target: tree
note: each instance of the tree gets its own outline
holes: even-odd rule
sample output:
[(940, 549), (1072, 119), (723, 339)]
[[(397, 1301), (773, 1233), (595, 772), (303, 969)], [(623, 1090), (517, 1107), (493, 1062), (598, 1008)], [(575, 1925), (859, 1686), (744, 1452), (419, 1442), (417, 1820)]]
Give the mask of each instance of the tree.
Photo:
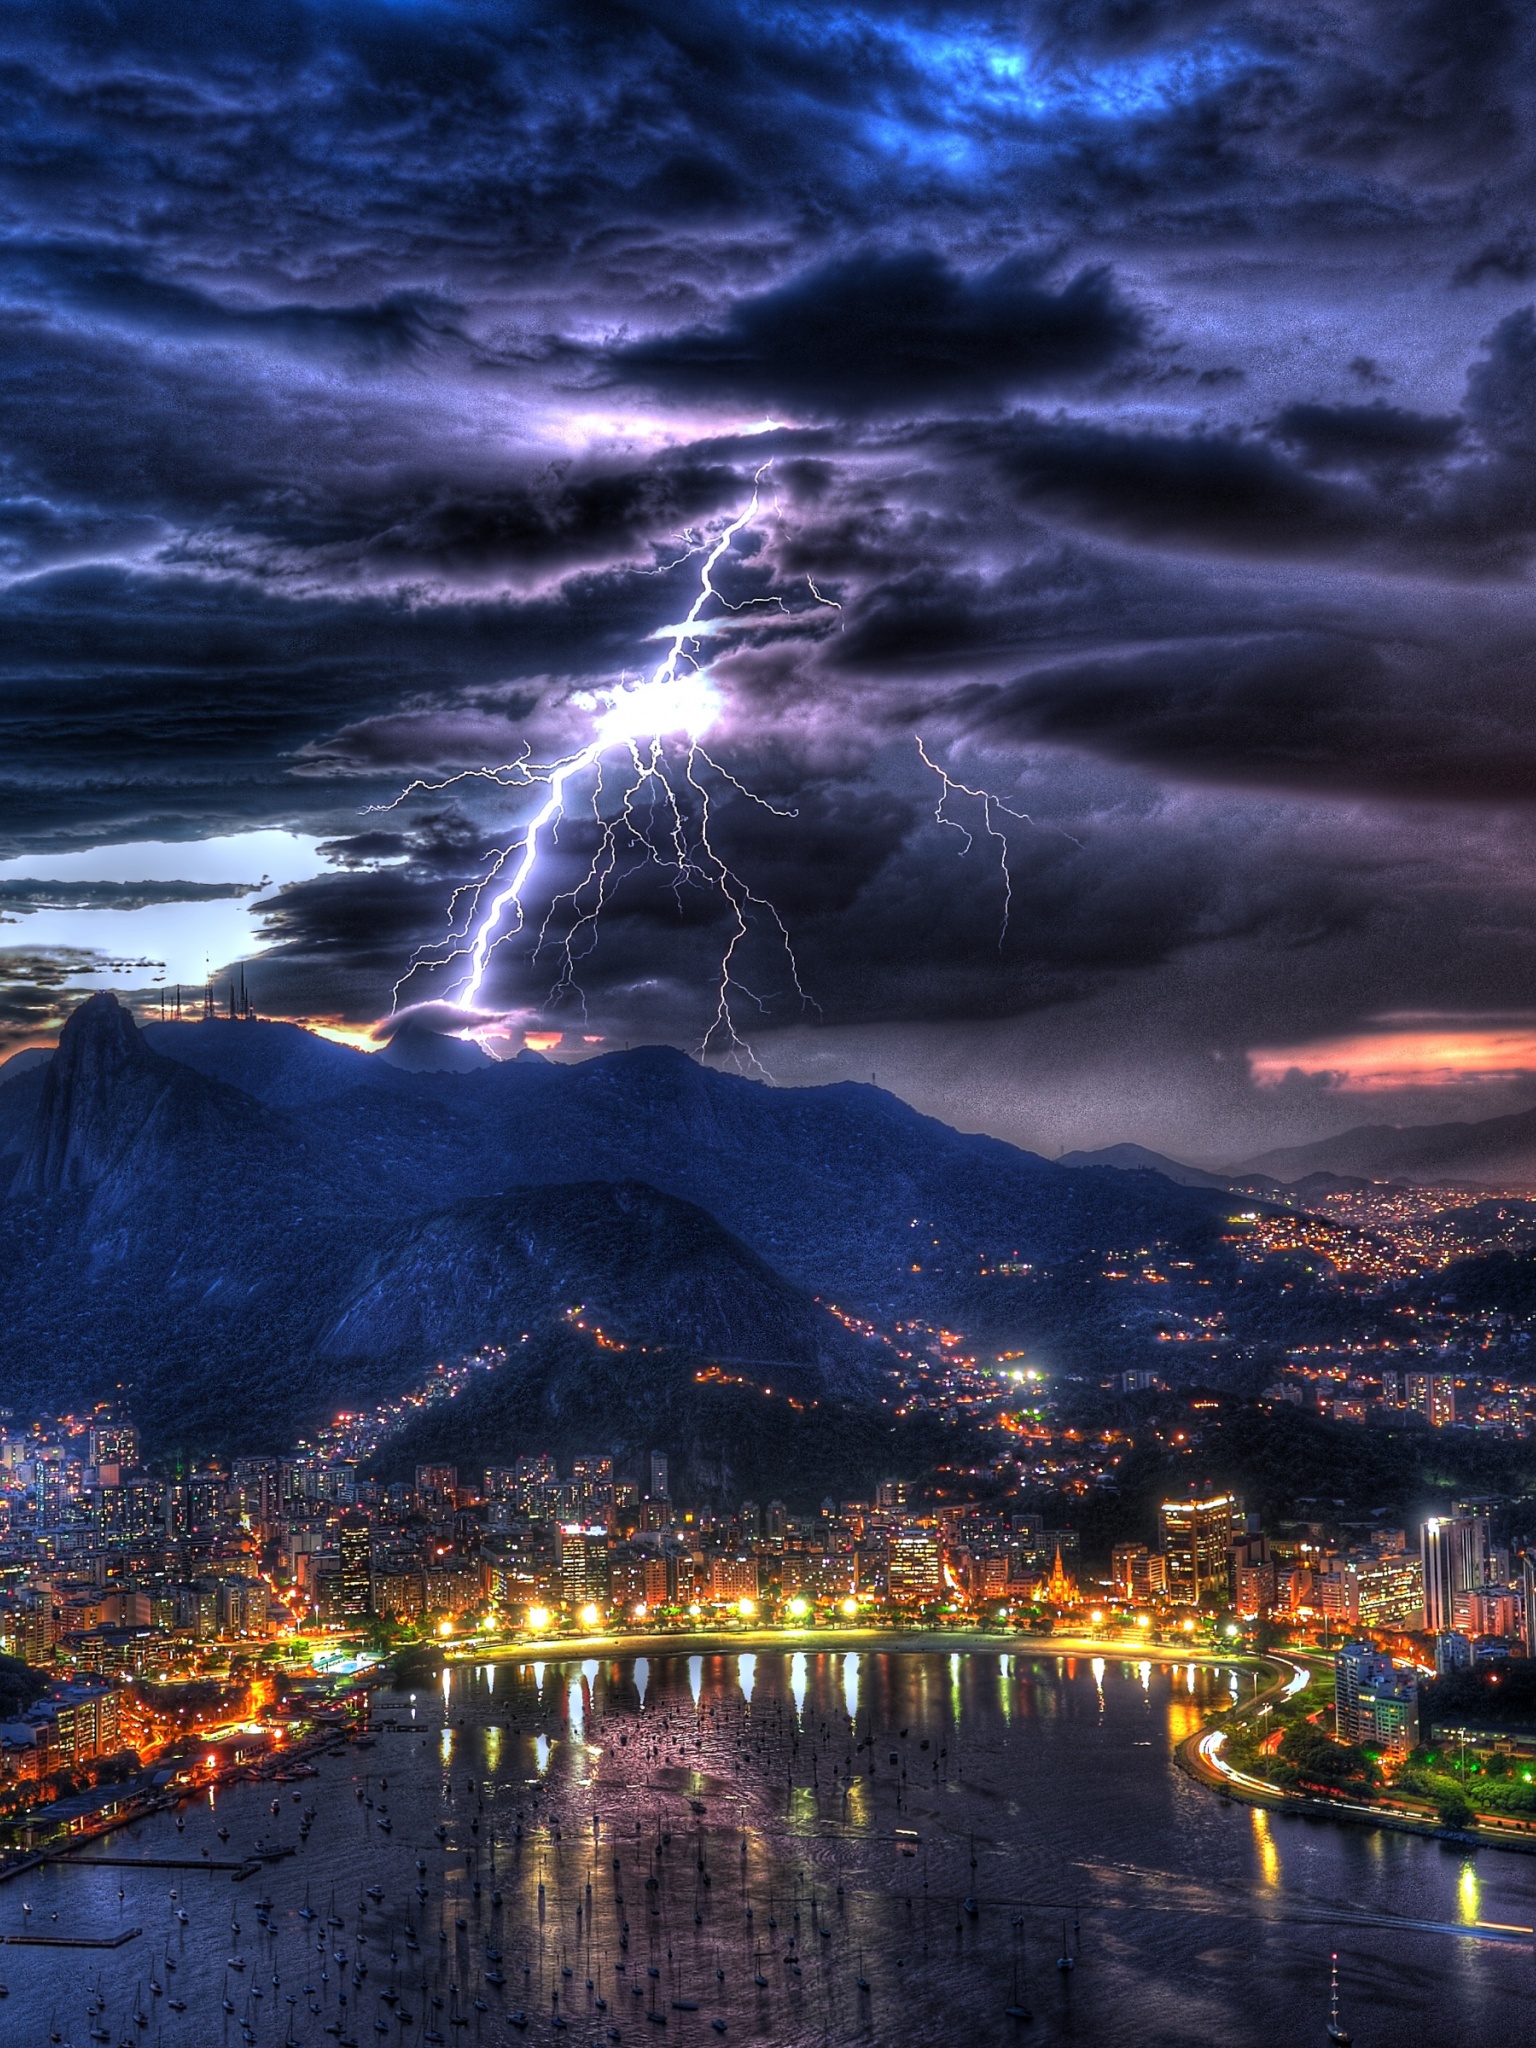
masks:
[(1436, 1802), (1437, 1814), (1442, 1826), (1459, 1831), (1466, 1829), (1474, 1821), (1473, 1809), (1460, 1791), (1452, 1790), (1440, 1795)]
[(1276, 1782), (1322, 1792), (1325, 1796), (1358, 1795), (1370, 1792), (1377, 1780), (1377, 1768), (1364, 1751), (1354, 1745), (1338, 1743), (1309, 1721), (1299, 1720), (1284, 1728), (1275, 1773)]

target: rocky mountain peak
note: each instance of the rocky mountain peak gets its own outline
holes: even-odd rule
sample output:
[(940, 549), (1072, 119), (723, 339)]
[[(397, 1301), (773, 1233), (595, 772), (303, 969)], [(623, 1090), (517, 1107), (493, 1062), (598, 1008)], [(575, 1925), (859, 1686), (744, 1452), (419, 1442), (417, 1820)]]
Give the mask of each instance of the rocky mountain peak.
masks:
[(92, 995), (68, 1020), (45, 1077), (30, 1141), (17, 1173), (13, 1193), (45, 1196), (92, 1186), (101, 1179), (175, 1074), (173, 1064), (161, 1059), (146, 1046), (131, 1015), (110, 992)]

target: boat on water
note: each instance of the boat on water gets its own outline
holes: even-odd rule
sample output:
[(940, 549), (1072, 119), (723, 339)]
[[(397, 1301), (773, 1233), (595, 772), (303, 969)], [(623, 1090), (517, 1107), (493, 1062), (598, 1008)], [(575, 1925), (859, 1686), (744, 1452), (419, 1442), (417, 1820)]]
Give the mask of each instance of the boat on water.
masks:
[(1338, 2048), (1352, 2048), (1352, 2037), (1342, 2024), (1339, 2012), (1338, 1955), (1334, 1953), (1331, 1958), (1331, 1979), (1329, 2015), (1327, 2025), (1327, 2039)]

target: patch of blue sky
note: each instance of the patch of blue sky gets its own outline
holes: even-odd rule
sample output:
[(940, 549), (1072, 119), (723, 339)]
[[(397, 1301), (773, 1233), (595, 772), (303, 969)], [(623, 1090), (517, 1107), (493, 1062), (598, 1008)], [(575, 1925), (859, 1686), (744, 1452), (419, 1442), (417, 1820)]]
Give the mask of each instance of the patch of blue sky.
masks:
[(968, 116), (1049, 122), (1062, 118), (1110, 121), (1145, 118), (1200, 99), (1260, 62), (1257, 52), (1235, 39), (1213, 35), (1183, 48), (1149, 51), (1092, 65), (1067, 67), (1048, 62), (1026, 48), (1004, 46), (989, 38), (942, 37), (905, 27), (898, 35), (909, 66), (930, 92), (937, 88), (946, 104), (926, 111), (962, 121)]

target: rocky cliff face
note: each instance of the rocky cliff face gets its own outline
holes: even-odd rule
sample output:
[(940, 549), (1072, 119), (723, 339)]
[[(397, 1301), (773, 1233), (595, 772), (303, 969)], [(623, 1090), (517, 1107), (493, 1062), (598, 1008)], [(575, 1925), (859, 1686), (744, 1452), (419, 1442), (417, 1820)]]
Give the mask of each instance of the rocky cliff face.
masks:
[(93, 1187), (104, 1179), (129, 1148), (165, 1093), (186, 1081), (186, 1071), (150, 1052), (130, 1017), (109, 993), (91, 997), (70, 1019), (44, 1077), (32, 1131), (15, 1176), (14, 1193), (44, 1197)]

